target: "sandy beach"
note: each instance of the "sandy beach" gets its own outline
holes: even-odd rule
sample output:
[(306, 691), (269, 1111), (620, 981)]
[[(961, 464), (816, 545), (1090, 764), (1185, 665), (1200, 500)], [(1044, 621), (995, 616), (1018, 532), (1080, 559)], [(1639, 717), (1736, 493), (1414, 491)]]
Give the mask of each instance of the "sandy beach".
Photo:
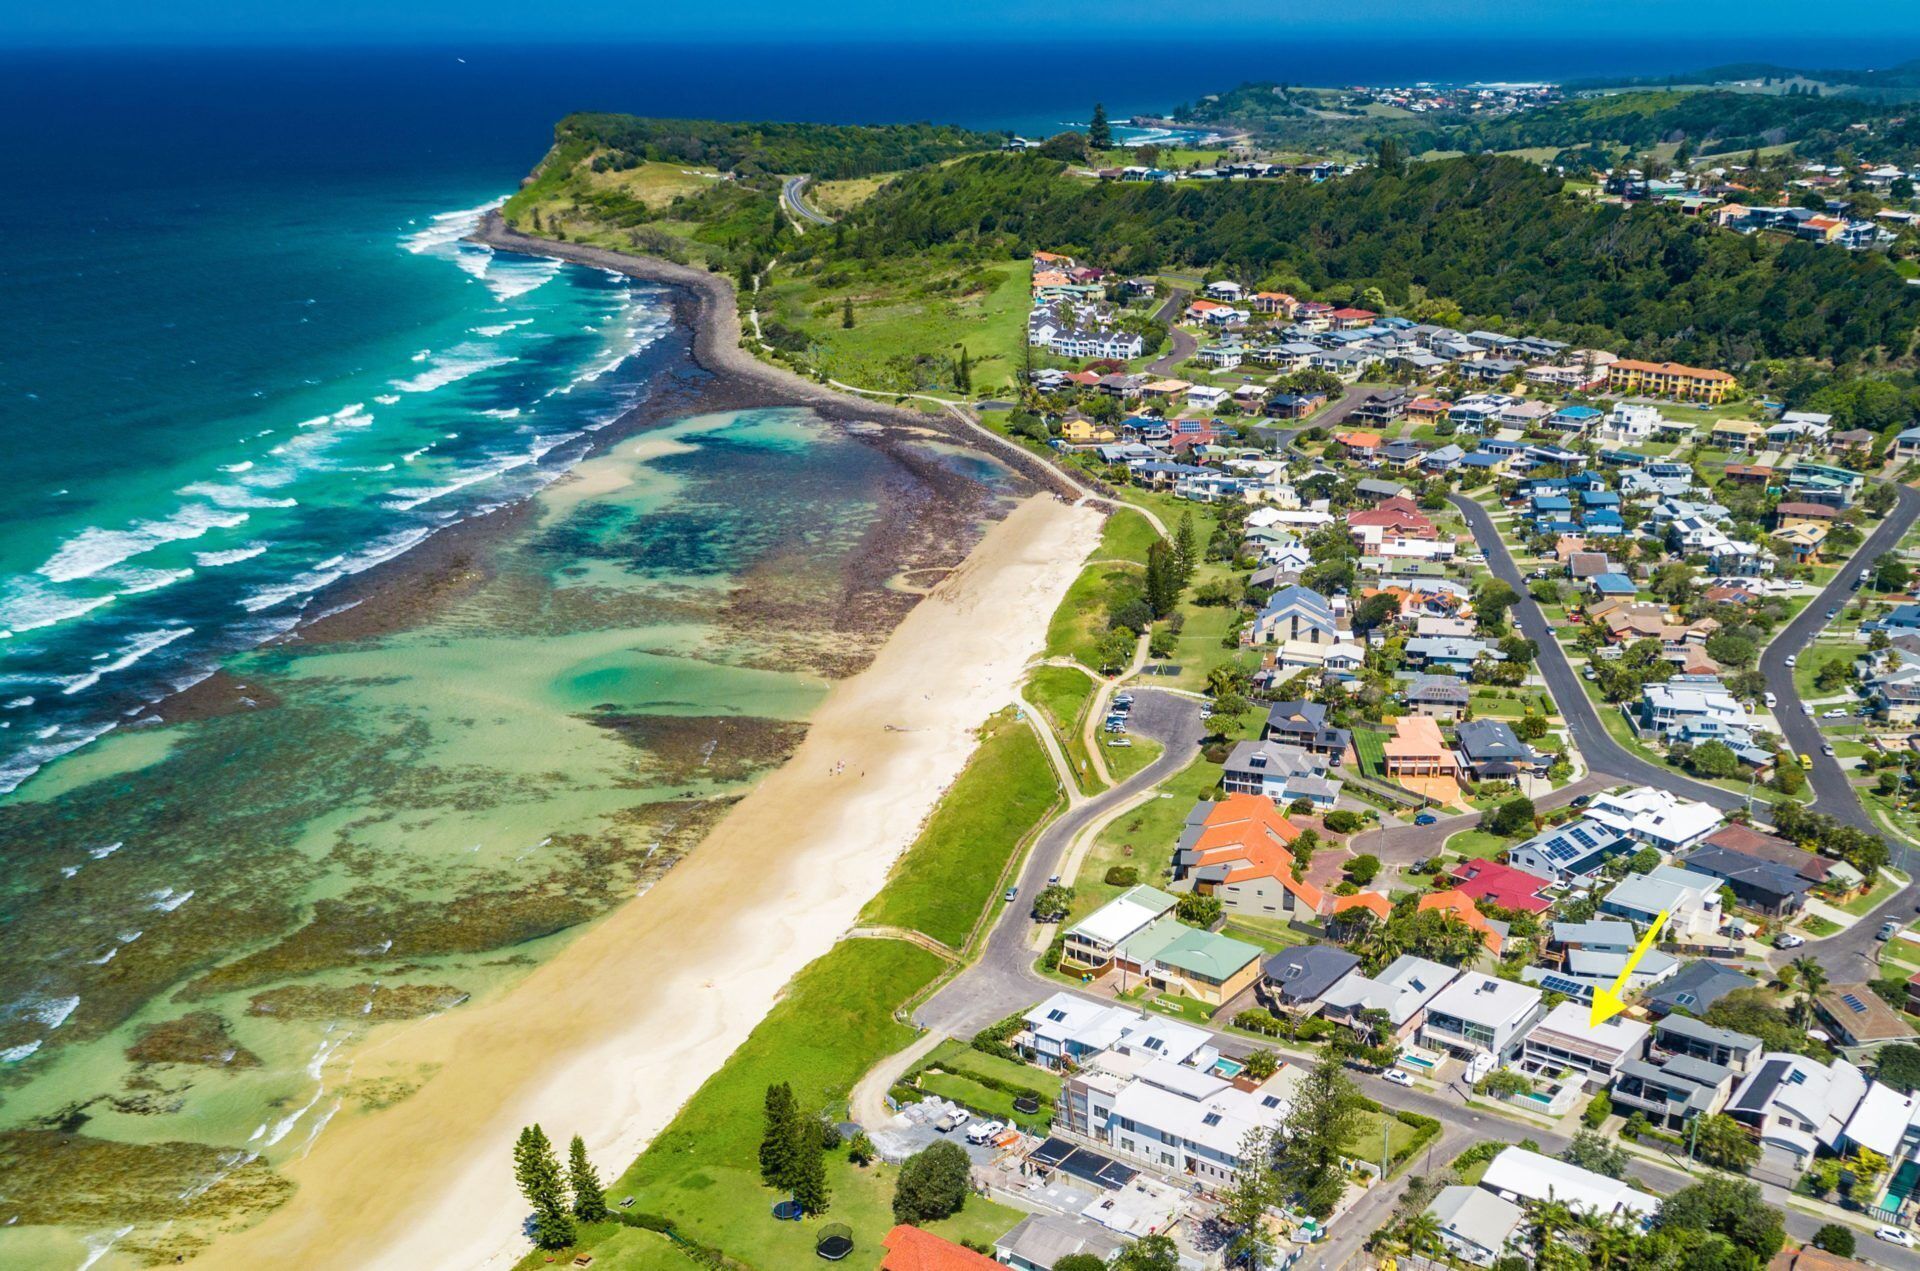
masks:
[(970, 754), (973, 728), (1010, 700), (1026, 662), (1042, 645), (1047, 620), (1097, 539), (1099, 514), (1039, 494), (1024, 501), (898, 627), (868, 669), (831, 689), (795, 756), (734, 806), (704, 843), (638, 902), (626, 905), (500, 998), (395, 1032), (358, 1053), (355, 1076), (433, 1073), (416, 1095), (386, 1111), (336, 1119), (307, 1158), (288, 1166), (296, 1197), (256, 1227), (216, 1242), (198, 1265), (393, 1268), (507, 1266), (528, 1247), (516, 1227), (524, 1209), (509, 1172), (510, 1145), (521, 1125), (537, 1120), (562, 1141), (579, 1131), (607, 1177), (623, 1169), (768, 1011), (785, 982), (844, 933)]

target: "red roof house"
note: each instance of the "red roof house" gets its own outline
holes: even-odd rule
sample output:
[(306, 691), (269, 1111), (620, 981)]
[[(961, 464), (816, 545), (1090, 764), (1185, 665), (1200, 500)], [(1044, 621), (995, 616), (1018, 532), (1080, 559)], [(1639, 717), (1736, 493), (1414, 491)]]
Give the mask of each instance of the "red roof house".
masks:
[(1540, 895), (1547, 881), (1526, 872), (1483, 859), (1472, 859), (1456, 865), (1451, 872), (1457, 890), (1478, 903), (1487, 903), (1501, 908), (1533, 913), (1546, 912), (1552, 903)]
[(913, 1226), (902, 1224), (894, 1227), (882, 1240), (886, 1253), (878, 1271), (1005, 1271), (997, 1261)]

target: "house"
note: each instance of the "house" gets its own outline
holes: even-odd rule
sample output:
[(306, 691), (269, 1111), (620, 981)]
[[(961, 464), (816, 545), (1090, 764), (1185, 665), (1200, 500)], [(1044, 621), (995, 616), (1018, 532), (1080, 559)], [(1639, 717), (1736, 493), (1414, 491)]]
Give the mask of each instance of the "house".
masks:
[(1705, 845), (1721, 847), (1788, 867), (1815, 886), (1828, 882), (1839, 862), (1803, 849), (1789, 840), (1761, 832), (1746, 824), (1730, 823), (1710, 834), (1702, 841)]
[(1522, 1044), (1521, 1065), (1544, 1073), (1572, 1069), (1594, 1088), (1610, 1084), (1625, 1063), (1642, 1058), (1650, 1031), (1649, 1025), (1619, 1015), (1596, 1026), (1591, 1023), (1591, 1009), (1586, 1004), (1568, 1001), (1560, 1003), (1526, 1034)]
[(1770, 1052), (1747, 1074), (1726, 1106), (1725, 1114), (1749, 1128), (1764, 1148), (1787, 1157), (1796, 1171), (1805, 1167), (1820, 1148), (1834, 1149), (1867, 1089), (1867, 1078), (1847, 1060), (1837, 1058), (1824, 1065), (1797, 1054)]
[(1456, 864), (1449, 873), (1456, 889), (1478, 902), (1501, 908), (1540, 914), (1551, 908), (1551, 902), (1541, 894), (1546, 888), (1546, 881), (1534, 874), (1483, 859), (1471, 859)]
[(1909, 459), (1920, 458), (1920, 426), (1904, 429), (1896, 435), (1894, 446), (1895, 455), (1901, 459)]
[(1470, 701), (1470, 687), (1467, 682), (1450, 675), (1415, 675), (1408, 681), (1403, 693), (1407, 706), (1414, 714), (1436, 719), (1457, 720), (1462, 718)]
[(1550, 881), (1566, 885), (1583, 885), (1593, 879), (1605, 863), (1613, 857), (1632, 853), (1637, 848), (1632, 839), (1615, 828), (1585, 818), (1550, 828), (1515, 846), (1508, 853), (1509, 863), (1516, 868)]
[(1677, 942), (1696, 941), (1716, 933), (1724, 920), (1720, 892), (1721, 880), (1713, 876), (1675, 865), (1662, 865), (1643, 875), (1627, 875), (1598, 902), (1599, 913), (1626, 919), (1643, 928), (1650, 927), (1662, 912), (1669, 914), (1666, 937)]
[(1475, 780), (1514, 779), (1523, 774), (1537, 772), (1545, 766), (1540, 755), (1518, 738), (1511, 726), (1501, 720), (1477, 719), (1459, 724), (1456, 730), (1457, 753), (1463, 767)]
[(1631, 598), (1637, 595), (1637, 584), (1627, 575), (1619, 573), (1601, 573), (1588, 580), (1588, 587), (1593, 595), (1603, 598)]
[(1639, 716), (1641, 728), (1665, 740), (1723, 738), (1737, 737), (1744, 745), (1753, 723), (1747, 709), (1716, 676), (1678, 675), (1666, 681), (1643, 685)]
[(1269, 709), (1263, 734), (1265, 739), (1283, 742), (1317, 755), (1326, 756), (1331, 763), (1338, 764), (1351, 744), (1350, 730), (1329, 726), (1326, 722), (1326, 705), (1300, 700), (1275, 702)]
[(1443, 1049), (1467, 1060), (1484, 1053), (1500, 1063), (1518, 1052), (1522, 1038), (1544, 1014), (1540, 989), (1470, 971), (1463, 973), (1430, 1001), (1419, 1033), (1421, 1044), (1433, 1049)]
[(1149, 1015), (1131, 1007), (1088, 999), (1062, 990), (1034, 1006), (1022, 1016), (1026, 1028), (1013, 1039), (1017, 1049), (1029, 1060), (1053, 1069), (1076, 1066), (1101, 1053), (1136, 1054), (1205, 1068), (1219, 1056), (1207, 1031), (1159, 1014)]
[(1577, 1212), (1599, 1215), (1620, 1215), (1630, 1220), (1651, 1219), (1658, 1209), (1660, 1197), (1638, 1191), (1628, 1184), (1518, 1146), (1505, 1149), (1489, 1163), (1480, 1187), (1517, 1203), (1556, 1201)]
[(1722, 997), (1734, 990), (1759, 987), (1758, 981), (1731, 968), (1711, 961), (1701, 960), (1687, 964), (1673, 976), (1647, 993), (1645, 1001), (1650, 1012), (1663, 1015), (1682, 1010), (1692, 1016), (1701, 1017)]
[(1326, 898), (1316, 885), (1294, 877), (1295, 858), (1286, 846), (1298, 838), (1301, 831), (1279, 812), (1271, 799), (1258, 794), (1233, 793), (1219, 803), (1197, 805), (1174, 855), (1172, 889), (1218, 898), (1226, 911), (1282, 920), (1314, 920), (1325, 910)]
[(1490, 1267), (1505, 1254), (1525, 1221), (1525, 1211), (1518, 1205), (1482, 1187), (1452, 1185), (1441, 1189), (1426, 1211), (1434, 1217), (1439, 1239), (1451, 1257), (1476, 1267)]
[(1738, 1076), (1729, 1069), (1698, 1058), (1680, 1055), (1657, 1062), (1651, 1059), (1630, 1059), (1619, 1065), (1611, 1091), (1612, 1102), (1624, 1115), (1643, 1114), (1657, 1129), (1670, 1132), (1683, 1131), (1694, 1117), (1720, 1112), (1730, 1096)]
[(1815, 1009), (1842, 1051), (1856, 1058), (1889, 1043), (1910, 1042), (1920, 1035), (1906, 1018), (1889, 1006), (1866, 983), (1840, 983), (1827, 985), (1814, 999)]
[(999, 1264), (1021, 1271), (1050, 1271), (1061, 1260), (1076, 1254), (1085, 1254), (1105, 1263), (1129, 1242), (1099, 1224), (1083, 1219), (1048, 1213), (1028, 1214), (993, 1245)]
[(1763, 438), (1763, 430), (1758, 424), (1737, 420), (1720, 420), (1713, 425), (1710, 432), (1710, 440), (1713, 445), (1738, 454), (1751, 452)]
[(1244, 1164), (1238, 1153), (1253, 1131), (1271, 1129), (1283, 1122), (1302, 1071), (1290, 1064), (1250, 1090), (1216, 1075), (1150, 1058), (1144, 1063), (1110, 1062), (1103, 1056), (1090, 1069), (1071, 1075), (1063, 1085), (1060, 1102), (1068, 1109), (1064, 1128), (1100, 1145), (1117, 1157), (1171, 1175), (1186, 1175), (1202, 1186), (1225, 1187)]
[(1481, 914), (1472, 898), (1457, 889), (1422, 894), (1417, 903), (1417, 912), (1435, 911), (1444, 913), (1479, 934), (1483, 944), (1489, 952), (1497, 956), (1502, 952), (1509, 928), (1507, 923), (1488, 918)]
[(1343, 431), (1333, 434), (1332, 439), (1334, 443), (1344, 449), (1348, 457), (1364, 462), (1372, 461), (1385, 443), (1381, 434), (1361, 431)]
[(1331, 809), (1338, 795), (1340, 783), (1326, 779), (1327, 760), (1295, 746), (1271, 741), (1244, 741), (1236, 744), (1225, 762), (1222, 786), (1231, 795), (1265, 796), (1269, 800), (1286, 803), (1303, 797), (1322, 809)]
[(1156, 990), (1192, 998), (1210, 1006), (1220, 1006), (1257, 980), (1262, 949), (1243, 941), (1181, 924), (1169, 914), (1126, 940), (1116, 951), (1114, 965), (1124, 976), (1129, 973), (1139, 974)]
[(1394, 720), (1394, 736), (1383, 744), (1384, 770), (1389, 777), (1454, 776), (1458, 771), (1457, 760), (1445, 743), (1438, 725), (1431, 717), (1407, 716)]
[(901, 1224), (893, 1227), (881, 1241), (885, 1252), (879, 1271), (1001, 1271), (1002, 1263), (915, 1226)]
[(1469, 673), (1477, 659), (1484, 656), (1503, 661), (1505, 657), (1486, 641), (1478, 639), (1445, 637), (1420, 637), (1407, 641), (1404, 650), (1407, 659), (1413, 664), (1431, 668), (1448, 670), (1461, 674)]
[(1374, 424), (1387, 424), (1404, 417), (1412, 395), (1403, 389), (1387, 389), (1375, 391), (1369, 394), (1349, 412), (1349, 417), (1359, 422)]
[(1248, 642), (1254, 644), (1278, 643), (1287, 644), (1331, 645), (1338, 642), (1339, 636), (1331, 605), (1326, 597), (1309, 588), (1293, 585), (1274, 592), (1248, 632)]
[(1272, 292), (1259, 292), (1250, 298), (1250, 306), (1256, 312), (1266, 314), (1276, 314), (1291, 317), (1298, 303), (1296, 298), (1286, 293)]
[(1686, 868), (1721, 880), (1743, 906), (1771, 916), (1796, 913), (1802, 909), (1811, 886), (1807, 880), (1788, 867), (1723, 847), (1706, 846), (1696, 850), (1685, 859)]
[(1659, 427), (1662, 417), (1656, 407), (1625, 402), (1617, 402), (1606, 415), (1601, 432), (1602, 439), (1613, 442), (1631, 444), (1650, 439)]
[(1607, 391), (1611, 394), (1641, 395), (1718, 405), (1735, 382), (1734, 376), (1723, 371), (1690, 367), (1671, 362), (1655, 363), (1620, 358), (1607, 367)]
[(1179, 898), (1141, 884), (1128, 890), (1068, 930), (1065, 935), (1062, 948), (1062, 963), (1074, 969), (1102, 971), (1111, 966), (1116, 952), (1124, 942), (1150, 925), (1177, 905)]
[(1824, 530), (1834, 522), (1838, 515), (1838, 510), (1830, 506), (1796, 501), (1789, 501), (1778, 504), (1774, 510), (1775, 526), (1778, 531), (1804, 525), (1817, 526)]
[(1263, 966), (1257, 993), (1273, 1010), (1296, 1015), (1310, 1015), (1321, 1007), (1324, 995), (1359, 966), (1358, 955), (1333, 945), (1307, 944), (1283, 951), (1269, 958)]
[(1357, 1027), (1368, 1010), (1386, 1011), (1393, 1037), (1404, 1039), (1421, 1025), (1427, 1006), (1460, 974), (1452, 967), (1404, 953), (1373, 978), (1350, 972), (1322, 995), (1322, 1016)]
[(1636, 841), (1670, 853), (1683, 851), (1705, 840), (1721, 824), (1721, 812), (1704, 802), (1684, 798), (1655, 787), (1636, 787), (1618, 793), (1610, 792), (1599, 795), (1585, 808), (1585, 817), (1625, 833)]
[(1640, 992), (1673, 976), (1678, 971), (1678, 961), (1663, 951), (1652, 948), (1636, 960), (1633, 956), (1638, 941), (1632, 923), (1615, 919), (1596, 919), (1578, 923), (1555, 922), (1551, 932), (1552, 953), (1560, 959), (1560, 967), (1524, 968), (1523, 979), (1589, 1003), (1600, 989), (1619, 985), (1624, 975), (1624, 992)]

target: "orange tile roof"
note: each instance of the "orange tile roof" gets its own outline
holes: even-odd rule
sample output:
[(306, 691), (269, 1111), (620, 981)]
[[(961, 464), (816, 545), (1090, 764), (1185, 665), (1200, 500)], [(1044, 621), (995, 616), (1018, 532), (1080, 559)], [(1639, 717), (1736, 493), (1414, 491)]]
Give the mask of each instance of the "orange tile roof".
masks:
[(1417, 715), (1401, 717), (1394, 722), (1395, 736), (1383, 744), (1383, 752), (1388, 757), (1407, 757), (1424, 758), (1444, 756), (1451, 760), (1451, 754), (1445, 743), (1439, 724), (1432, 718)]
[(1031, 254), (1034, 260), (1047, 262), (1071, 260), (1071, 257), (1060, 254), (1042, 251), (1036, 251)]
[(1334, 898), (1331, 911), (1336, 914), (1357, 908), (1363, 908), (1373, 913), (1384, 921), (1391, 916), (1391, 905), (1387, 898), (1378, 892), (1363, 891), (1353, 894)]
[(1064, 273), (1053, 271), (1036, 271), (1033, 276), (1032, 283), (1035, 288), (1066, 285), (1069, 281)]
[(1351, 447), (1368, 449), (1378, 447), (1384, 443), (1381, 435), (1367, 432), (1342, 432), (1334, 434), (1333, 440), (1341, 444)]
[(894, 1227), (882, 1240), (886, 1252), (879, 1271), (1004, 1271), (1001, 1264), (990, 1258), (913, 1226), (902, 1224)]
[(1446, 890), (1421, 897), (1417, 906), (1418, 911), (1443, 910), (1481, 935), (1483, 942), (1490, 951), (1497, 954), (1501, 951), (1503, 940), (1499, 932), (1493, 929), (1478, 909), (1473, 899), (1460, 890)]
[(1302, 832), (1282, 814), (1271, 799), (1259, 794), (1241, 793), (1228, 796), (1213, 808), (1191, 850), (1197, 854), (1193, 866), (1229, 866), (1224, 882), (1233, 883), (1272, 876), (1316, 914), (1324, 905), (1325, 895), (1315, 884), (1293, 878), (1294, 856), (1287, 848)]
[(1626, 359), (1621, 359), (1609, 365), (1620, 370), (1644, 373), (1664, 374), (1711, 380), (1733, 381), (1735, 377), (1728, 372), (1711, 369), (1695, 368), (1672, 362), (1656, 363)]

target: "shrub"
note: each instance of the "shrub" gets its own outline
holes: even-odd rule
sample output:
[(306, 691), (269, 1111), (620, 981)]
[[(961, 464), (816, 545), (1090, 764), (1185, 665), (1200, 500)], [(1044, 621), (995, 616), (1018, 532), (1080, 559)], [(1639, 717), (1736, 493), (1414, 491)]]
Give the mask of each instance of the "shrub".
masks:
[(1280, 1020), (1269, 1011), (1263, 1008), (1254, 1008), (1237, 1013), (1232, 1022), (1234, 1027), (1246, 1031), (1270, 1035), (1278, 1035), (1281, 1030)]
[(1828, 1223), (1818, 1229), (1810, 1242), (1817, 1248), (1841, 1257), (1852, 1257), (1856, 1248), (1855, 1234), (1848, 1228), (1838, 1224)]
[(1373, 881), (1378, 875), (1382, 867), (1380, 860), (1371, 854), (1363, 854), (1353, 858), (1348, 864), (1345, 872), (1355, 883), (1363, 886)]
[(1607, 1091), (1603, 1090), (1596, 1094), (1584, 1112), (1582, 1118), (1585, 1125), (1596, 1129), (1602, 1125), (1612, 1113), (1611, 1099)]
[(1116, 865), (1109, 868), (1104, 875), (1104, 882), (1109, 886), (1130, 887), (1139, 882), (1139, 872), (1136, 866)]
[(1362, 823), (1361, 816), (1357, 813), (1343, 809), (1335, 809), (1327, 813), (1323, 818), (1323, 823), (1328, 831), (1337, 834), (1348, 834), (1358, 829)]
[(911, 1157), (900, 1167), (892, 1204), (896, 1222), (915, 1224), (949, 1217), (963, 1207), (969, 1190), (970, 1162), (965, 1150), (950, 1142), (937, 1142)]

